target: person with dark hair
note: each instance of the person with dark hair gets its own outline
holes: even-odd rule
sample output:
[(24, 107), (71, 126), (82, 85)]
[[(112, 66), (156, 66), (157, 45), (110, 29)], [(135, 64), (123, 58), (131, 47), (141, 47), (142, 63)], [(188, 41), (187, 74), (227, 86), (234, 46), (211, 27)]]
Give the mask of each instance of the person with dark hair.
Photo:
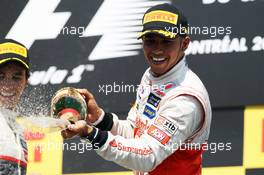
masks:
[(94, 145), (98, 154), (107, 160), (113, 161), (124, 167), (134, 170), (135, 174), (164, 175), (201, 175), (203, 145), (206, 143), (209, 136), (211, 120), (211, 108), (208, 94), (206, 89), (201, 81), (196, 74), (191, 71), (186, 62), (185, 51), (188, 47), (190, 40), (187, 29), (188, 25), (186, 17), (173, 5), (167, 3), (154, 6), (147, 10), (143, 18), (143, 30), (138, 37), (143, 40), (143, 49), (145, 57), (150, 67), (146, 71), (141, 80), (140, 87), (137, 92), (135, 105), (131, 108), (126, 120), (119, 120), (115, 114), (106, 112), (98, 106), (94, 97), (87, 89), (79, 89), (79, 92), (85, 96), (88, 109), (88, 115), (86, 121), (80, 120), (73, 124), (68, 125), (68, 129), (62, 132), (62, 136), (66, 139), (78, 134), (83, 139)]
[(29, 60), (28, 51), (26, 47), (22, 44), (14, 40), (10, 39), (2, 39), (0, 42), (0, 126), (1, 130), (0, 135), (0, 175), (26, 175), (27, 159), (27, 146), (22, 131), (16, 122), (16, 113), (9, 111), (15, 111), (17, 105), (24, 90), (27, 85), (29, 76)]

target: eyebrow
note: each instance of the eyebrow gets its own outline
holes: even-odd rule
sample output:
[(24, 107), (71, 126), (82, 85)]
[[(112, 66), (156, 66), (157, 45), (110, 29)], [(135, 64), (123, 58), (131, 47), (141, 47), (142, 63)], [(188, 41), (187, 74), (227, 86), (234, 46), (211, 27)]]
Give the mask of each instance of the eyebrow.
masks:
[(18, 71), (14, 73), (16, 74), (14, 75), (21, 75), (22, 76), (23, 75), (23, 71)]
[(161, 38), (161, 40), (175, 41), (177, 40), (175, 39), (169, 38), (156, 36), (154, 35), (147, 35), (146, 34), (145, 39), (152, 39)]

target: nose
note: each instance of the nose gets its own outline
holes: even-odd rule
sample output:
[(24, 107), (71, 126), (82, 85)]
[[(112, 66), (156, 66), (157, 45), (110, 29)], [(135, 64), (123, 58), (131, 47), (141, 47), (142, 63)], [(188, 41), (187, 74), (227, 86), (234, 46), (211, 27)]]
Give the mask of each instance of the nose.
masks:
[(156, 41), (154, 46), (152, 50), (152, 53), (156, 55), (160, 55), (163, 54), (164, 50), (163, 52), (163, 47), (160, 41)]

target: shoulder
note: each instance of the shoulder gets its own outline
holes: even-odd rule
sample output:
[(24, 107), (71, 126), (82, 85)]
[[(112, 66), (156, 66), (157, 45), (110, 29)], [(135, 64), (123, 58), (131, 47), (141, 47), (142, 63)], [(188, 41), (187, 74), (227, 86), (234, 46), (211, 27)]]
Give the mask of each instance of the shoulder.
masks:
[(163, 103), (161, 105), (159, 109), (160, 112), (172, 111), (171, 112), (173, 116), (173, 112), (175, 114), (181, 115), (180, 116), (199, 112), (203, 111), (203, 107), (199, 100), (193, 96), (189, 95), (179, 95), (181, 96), (176, 96), (167, 100)]

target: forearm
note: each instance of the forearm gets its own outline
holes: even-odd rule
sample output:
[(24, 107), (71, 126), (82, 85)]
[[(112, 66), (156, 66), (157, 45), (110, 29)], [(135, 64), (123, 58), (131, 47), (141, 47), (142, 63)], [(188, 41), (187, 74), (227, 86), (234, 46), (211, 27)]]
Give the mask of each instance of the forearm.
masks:
[(101, 131), (98, 128), (98, 131), (92, 131), (94, 132), (88, 135), (90, 136), (85, 138), (89, 140), (89, 142), (93, 144), (95, 151), (102, 157), (107, 160), (112, 161), (124, 167), (129, 169), (134, 170), (145, 172), (151, 171), (153, 169), (159, 164), (161, 160), (167, 156), (166, 149), (162, 150), (160, 145), (153, 139), (147, 140), (146, 138), (148, 136), (137, 139), (128, 139), (118, 135), (114, 136), (111, 132)]

